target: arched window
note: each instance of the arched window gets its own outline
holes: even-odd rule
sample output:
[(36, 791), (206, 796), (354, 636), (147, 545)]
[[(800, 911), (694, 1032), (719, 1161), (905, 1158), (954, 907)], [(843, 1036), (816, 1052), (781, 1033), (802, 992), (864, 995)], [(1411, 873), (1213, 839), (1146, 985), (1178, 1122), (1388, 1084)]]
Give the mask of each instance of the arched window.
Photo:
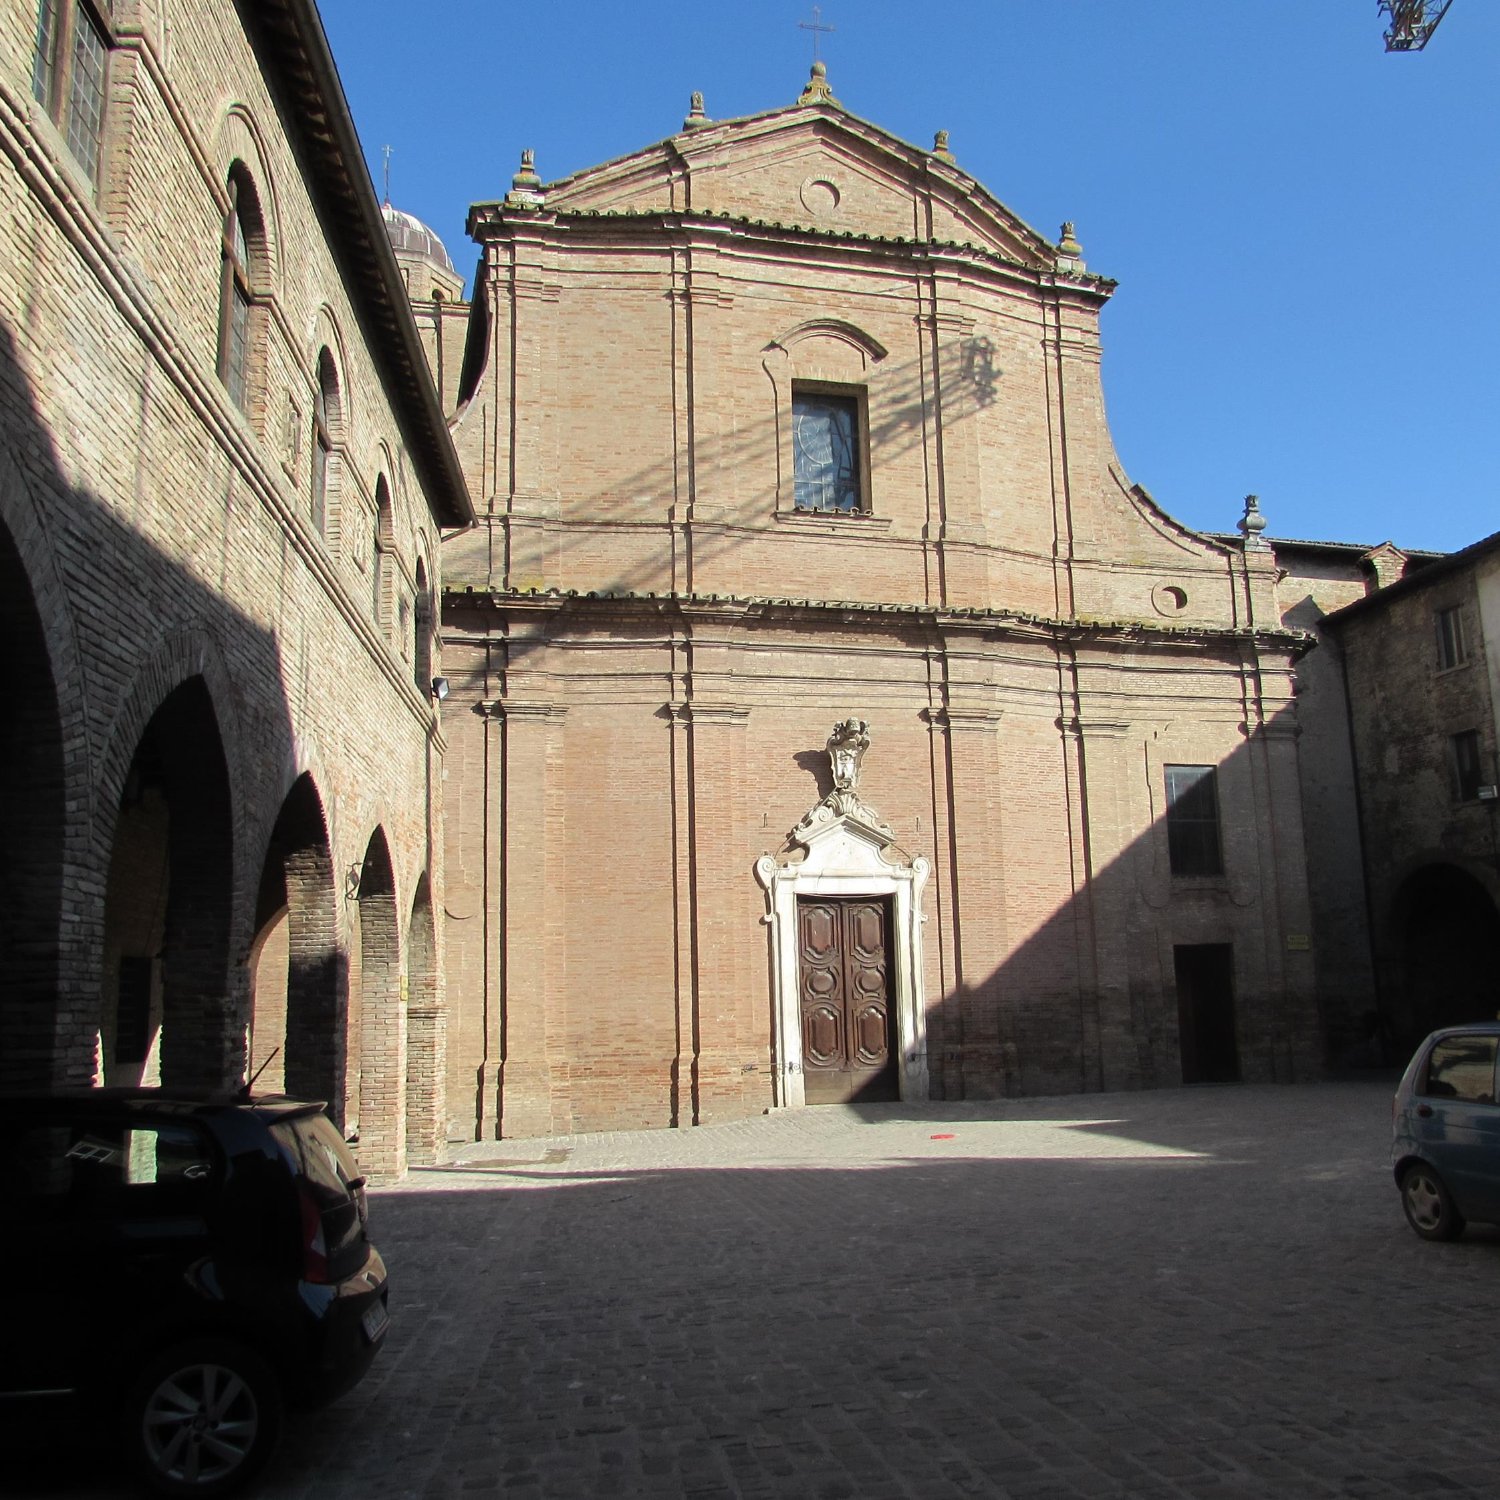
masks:
[(232, 168), (228, 180), (229, 207), (223, 223), (221, 263), (221, 295), (218, 361), (218, 374), (237, 406), (246, 411), (248, 404), (251, 349), (251, 316), (254, 303), (252, 249), (258, 239), (261, 226), (259, 204), (254, 187), (241, 163)]
[(373, 616), (377, 624), (384, 630), (386, 621), (386, 598), (390, 565), (389, 560), (392, 541), (392, 513), (388, 485), (382, 474), (376, 481), (376, 512), (373, 543), (372, 585), (373, 589)]
[(416, 563), (414, 613), (413, 669), (416, 683), (424, 695), (430, 693), (433, 674), (433, 656), (432, 603), (425, 566), (420, 558)]
[(336, 366), (328, 347), (320, 349), (317, 370), (317, 388), (314, 400), (314, 428), (312, 446), (312, 474), (311, 513), (313, 521), (320, 534), (326, 534), (330, 472), (335, 443), (335, 434), (341, 425), (341, 400)]

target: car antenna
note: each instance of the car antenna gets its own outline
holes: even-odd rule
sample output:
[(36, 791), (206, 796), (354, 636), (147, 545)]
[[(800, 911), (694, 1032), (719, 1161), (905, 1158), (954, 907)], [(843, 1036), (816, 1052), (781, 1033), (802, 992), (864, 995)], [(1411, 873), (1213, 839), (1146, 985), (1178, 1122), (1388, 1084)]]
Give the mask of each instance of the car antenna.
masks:
[(239, 1098), (246, 1100), (250, 1098), (254, 1084), (269, 1065), (279, 1053), (280, 1047), (275, 1047), (252, 1076), (248, 1079), (239, 1092)]

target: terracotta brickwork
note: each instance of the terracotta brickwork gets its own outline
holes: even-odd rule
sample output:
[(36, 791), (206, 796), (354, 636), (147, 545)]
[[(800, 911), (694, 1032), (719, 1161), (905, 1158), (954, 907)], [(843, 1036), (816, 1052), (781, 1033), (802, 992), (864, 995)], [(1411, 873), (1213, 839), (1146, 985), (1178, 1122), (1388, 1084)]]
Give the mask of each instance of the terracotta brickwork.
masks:
[[(33, 0), (5, 0), (0, 12), (0, 568), (12, 682), (30, 705), (0, 736), (7, 859), (6, 971), (24, 975), (0, 1014), (0, 1073), (9, 1081), (235, 1083), (275, 1045), (288, 1087), (313, 1087), (372, 1140), (371, 1169), (400, 1169), (408, 1076), (445, 1065), (403, 1058), (407, 919), (419, 888), (442, 902), (437, 832), (444, 742), (425, 681), (430, 655), (416, 637), (418, 568), (436, 584), (440, 528), (464, 523), (469, 509), (368, 184), (310, 5), (297, 3), (242, 10), (205, 0), (164, 8), (131, 0), (112, 6), (102, 146), (94, 181), (33, 89), (38, 9)], [(248, 276), (243, 410), (224, 378), (225, 228), (233, 187), (241, 208)], [(323, 352), (337, 370), (325, 486), (315, 481), (315, 404)], [(366, 979), (378, 967), (381, 996), (365, 1006), (366, 1036), (348, 1035), (350, 962), (364, 935)], [(428, 934), (423, 1006), (429, 1018), (442, 1003)], [(368, 849), (388, 850), (384, 883), (370, 886)], [(124, 1013), (149, 969), (147, 1015)], [(294, 141), (288, 119), (327, 126)], [(268, 1004), (253, 1014), (257, 970)]]
[[(802, 1066), (772, 887), (799, 890), (798, 862), (816, 857), (790, 830), (830, 793), (826, 739), (849, 714), (871, 726), (860, 794), (875, 812), (816, 855), (823, 889), (920, 892), (916, 931), (893, 938), (903, 1089), (945, 1099), (1177, 1083), (1185, 1072), (1176, 954), (1230, 945), (1235, 1068), (1247, 1080), (1309, 1077), (1324, 1057), (1319, 978), (1345, 958), (1314, 939), (1293, 691), (1296, 662), (1312, 638), (1283, 624), (1276, 554), (1255, 538), (1211, 538), (1180, 527), (1120, 470), (1102, 409), (1098, 318), (1113, 285), (1089, 272), (1074, 241), (1050, 242), (1020, 222), (957, 166), (816, 100), (787, 110), (693, 129), (645, 151), (544, 188), (523, 170), (509, 199), (473, 208), (469, 228), (483, 248), (466, 386), (453, 427), (483, 524), (447, 545), (443, 659), (455, 693), (447, 795), (448, 1128), (455, 1137), (692, 1124), (801, 1102)], [(858, 403), (864, 506), (847, 514), (797, 508), (792, 418), (799, 393), (834, 390)], [(1166, 766), (1216, 767), (1222, 871), (1186, 877), (1171, 873), (1165, 817)]]

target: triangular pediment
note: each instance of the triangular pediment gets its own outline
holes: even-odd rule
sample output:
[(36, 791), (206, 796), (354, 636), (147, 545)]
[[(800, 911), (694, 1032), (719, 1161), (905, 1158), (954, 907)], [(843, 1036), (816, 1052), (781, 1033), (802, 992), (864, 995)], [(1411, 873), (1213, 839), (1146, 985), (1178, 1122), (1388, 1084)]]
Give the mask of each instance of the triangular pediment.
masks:
[(628, 156), (548, 185), (545, 204), (551, 210), (611, 212), (690, 211), (775, 223), (829, 233), (971, 244), (1005, 259), (1038, 268), (1053, 267), (1058, 250), (944, 155), (920, 149), (832, 104), (814, 103), (700, 126)]

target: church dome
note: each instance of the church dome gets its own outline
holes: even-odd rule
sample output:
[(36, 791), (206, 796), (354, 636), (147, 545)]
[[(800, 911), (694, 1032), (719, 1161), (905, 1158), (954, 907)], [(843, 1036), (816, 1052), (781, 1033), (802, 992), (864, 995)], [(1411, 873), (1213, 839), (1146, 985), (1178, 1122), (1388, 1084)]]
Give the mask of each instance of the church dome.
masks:
[(381, 210), (391, 245), (398, 255), (408, 255), (424, 259), (456, 275), (452, 261), (437, 234), (414, 216), (399, 210), (386, 203)]

